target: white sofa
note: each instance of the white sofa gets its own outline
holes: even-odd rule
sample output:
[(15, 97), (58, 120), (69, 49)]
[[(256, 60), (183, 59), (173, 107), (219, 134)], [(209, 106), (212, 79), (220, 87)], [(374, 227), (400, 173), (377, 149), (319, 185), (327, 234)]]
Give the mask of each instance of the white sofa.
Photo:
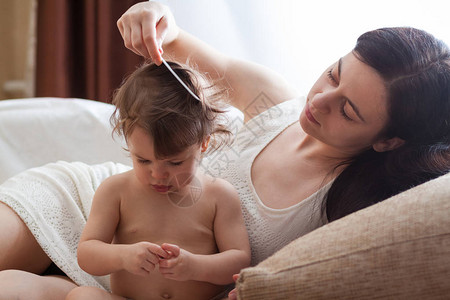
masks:
[(59, 160), (72, 161), (80, 161), (90, 164), (101, 163), (107, 161), (113, 161), (131, 165), (131, 161), (123, 149), (124, 144), (122, 139), (116, 137), (112, 138), (109, 117), (115, 108), (111, 105), (99, 102), (81, 99), (43, 98), (4, 100), (0, 101), (0, 183), (26, 169), (39, 166)]

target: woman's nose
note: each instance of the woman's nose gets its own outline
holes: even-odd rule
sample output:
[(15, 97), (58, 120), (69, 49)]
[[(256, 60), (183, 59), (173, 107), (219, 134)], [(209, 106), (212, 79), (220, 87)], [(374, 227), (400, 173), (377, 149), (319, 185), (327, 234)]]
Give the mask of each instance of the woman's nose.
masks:
[(318, 93), (311, 99), (310, 104), (310, 108), (321, 113), (329, 113), (332, 104), (333, 98), (333, 96), (331, 92), (320, 92), (322, 93)]

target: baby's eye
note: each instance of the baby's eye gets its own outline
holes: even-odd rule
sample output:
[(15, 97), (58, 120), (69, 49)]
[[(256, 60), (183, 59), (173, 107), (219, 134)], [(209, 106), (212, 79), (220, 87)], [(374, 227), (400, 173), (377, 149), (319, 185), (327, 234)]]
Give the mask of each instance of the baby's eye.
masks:
[(151, 162), (149, 160), (141, 159), (137, 159), (138, 163), (143, 164), (147, 164)]

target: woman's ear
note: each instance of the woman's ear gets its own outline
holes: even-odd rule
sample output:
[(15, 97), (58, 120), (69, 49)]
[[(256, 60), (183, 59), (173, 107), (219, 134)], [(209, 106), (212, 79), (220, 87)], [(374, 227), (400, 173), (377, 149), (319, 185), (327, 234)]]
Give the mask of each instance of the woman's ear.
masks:
[(201, 151), (202, 153), (206, 151), (208, 147), (210, 140), (210, 136), (209, 136), (203, 140), (201, 147)]
[(402, 139), (397, 137), (393, 137), (395, 138), (385, 139), (377, 142), (372, 146), (375, 151), (380, 152), (384, 152), (393, 150), (403, 145), (406, 142)]

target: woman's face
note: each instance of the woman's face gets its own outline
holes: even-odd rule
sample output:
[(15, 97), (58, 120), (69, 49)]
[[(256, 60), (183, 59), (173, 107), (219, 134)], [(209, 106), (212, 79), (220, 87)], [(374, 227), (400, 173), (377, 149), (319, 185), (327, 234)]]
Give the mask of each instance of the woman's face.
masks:
[(300, 116), (300, 124), (306, 133), (313, 137), (345, 154), (352, 155), (369, 148), (380, 139), (380, 134), (387, 122), (387, 102), (386, 89), (383, 81), (376, 71), (356, 58), (353, 53), (349, 53), (334, 64), (321, 75), (308, 94), (307, 102)]

